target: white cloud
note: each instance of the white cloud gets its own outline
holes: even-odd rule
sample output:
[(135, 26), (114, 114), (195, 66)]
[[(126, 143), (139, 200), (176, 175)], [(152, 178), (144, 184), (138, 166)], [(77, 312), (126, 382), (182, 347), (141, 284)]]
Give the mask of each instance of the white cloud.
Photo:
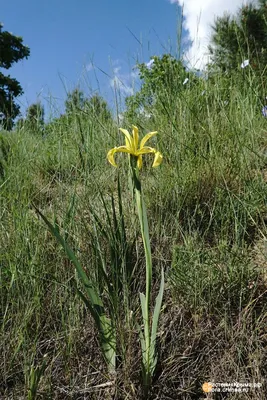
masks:
[(119, 90), (120, 94), (126, 96), (130, 96), (134, 94), (134, 83), (138, 76), (138, 71), (134, 71), (134, 70), (130, 73), (122, 73), (121, 70), (122, 66), (118, 65), (118, 60), (115, 62), (117, 66), (113, 67), (113, 77), (110, 81), (110, 86), (115, 90)]
[(151, 59), (150, 61), (146, 63), (147, 68), (150, 69), (151, 69), (154, 62), (154, 59)]
[(133, 88), (129, 85), (127, 83), (123, 82), (122, 78), (118, 76), (116, 76), (110, 80), (110, 84), (113, 89), (117, 91), (118, 90), (121, 94), (126, 96), (130, 96), (134, 94)]
[(87, 69), (85, 70), (89, 72), (94, 69), (94, 66), (92, 62), (88, 63), (90, 64), (87, 64), (85, 68)]
[(203, 69), (209, 60), (207, 46), (208, 46), (211, 34), (211, 25), (213, 25), (216, 17), (221, 17), (226, 11), (233, 16), (246, 1), (242, 0), (185, 0), (184, 4), (182, 0), (169, 0), (172, 4), (177, 3), (183, 8), (183, 12), (185, 19), (183, 27), (189, 31), (189, 39), (192, 43), (190, 49), (185, 53), (184, 58), (191, 68)]

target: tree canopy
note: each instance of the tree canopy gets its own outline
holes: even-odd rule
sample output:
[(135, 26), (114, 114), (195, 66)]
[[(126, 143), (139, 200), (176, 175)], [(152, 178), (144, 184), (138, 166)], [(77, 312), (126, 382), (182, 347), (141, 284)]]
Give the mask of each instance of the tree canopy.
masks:
[(209, 50), (213, 64), (217, 67), (224, 71), (230, 71), (239, 67), (244, 59), (249, 59), (251, 67), (257, 71), (263, 71), (267, 63), (267, 4), (266, 0), (259, 0), (257, 4), (253, 3), (248, 4), (241, 7), (235, 16), (227, 14), (217, 18), (212, 28), (213, 29)]
[(102, 122), (112, 119), (112, 115), (110, 110), (109, 110), (107, 102), (97, 93), (88, 98), (85, 96), (84, 92), (79, 89), (80, 88), (75, 88), (72, 92), (67, 93), (67, 98), (65, 102), (65, 106), (66, 114), (70, 116), (74, 113), (78, 113), (80, 112), (85, 115), (89, 115), (92, 117), (102, 120)]
[[(15, 78), (11, 78), (10, 75), (6, 75), (0, 72), (0, 107), (1, 121), (5, 129), (9, 130), (13, 127), (14, 120), (19, 114), (20, 109), (19, 105), (14, 102), (15, 98), (23, 94), (23, 90), (19, 82)], [(0, 23), (0, 68), (7, 70), (10, 69), (13, 64), (25, 58), (28, 58), (30, 54), (30, 50), (27, 46), (23, 45), (23, 39), (8, 32), (2, 30), (3, 25)]]
[(186, 89), (186, 85), (188, 81), (193, 82), (198, 79), (193, 72), (188, 72), (183, 64), (183, 62), (173, 57), (169, 54), (165, 54), (161, 57), (153, 56), (148, 64), (138, 64), (139, 76), (142, 82), (142, 85), (140, 90), (132, 96), (127, 97), (126, 100), (127, 112), (123, 115), (130, 120), (136, 117), (137, 114), (143, 114), (143, 116), (149, 116), (152, 107), (154, 111), (164, 109), (173, 103), (176, 97)]

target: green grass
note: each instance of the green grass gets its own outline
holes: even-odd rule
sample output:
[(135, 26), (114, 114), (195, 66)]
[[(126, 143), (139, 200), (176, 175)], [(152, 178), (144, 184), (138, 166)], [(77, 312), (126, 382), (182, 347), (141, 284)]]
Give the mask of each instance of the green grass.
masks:
[[(58, 399), (99, 398), (142, 399), (141, 357), (137, 326), (142, 320), (138, 294), (145, 291), (145, 259), (137, 218), (128, 188), (127, 157), (118, 156), (124, 220), (127, 243), (126, 251), (121, 236), (112, 236), (114, 212), (120, 215), (117, 188), (117, 171), (107, 163), (106, 154), (110, 148), (123, 143), (115, 122), (103, 123), (94, 116), (78, 114), (67, 123), (61, 121), (53, 125), (45, 138), (24, 130), (1, 134), (0, 213), (0, 278), (1, 282), (0, 397), (4, 399), (22, 398)], [(152, 158), (145, 160), (141, 178), (147, 207), (153, 262), (153, 302), (158, 292), (162, 266), (166, 282), (157, 338), (158, 364), (149, 399), (199, 399), (202, 393), (201, 386), (205, 381), (224, 382), (263, 382), (267, 372), (266, 355), (266, 256), (265, 252), (267, 207), (266, 201), (267, 139), (266, 119), (261, 116), (256, 77), (252, 75), (246, 80), (238, 76), (231, 79), (219, 76), (188, 86), (182, 95), (170, 99), (171, 107), (167, 111), (161, 108), (153, 109), (151, 119), (141, 115), (139, 120), (124, 122), (142, 128), (143, 133), (155, 130), (159, 132), (152, 144), (164, 154), (162, 167), (151, 170)], [(106, 292), (99, 270), (103, 261), (112, 285), (120, 285), (113, 294), (116, 306), (117, 370), (115, 385), (111, 380), (102, 357), (94, 322), (75, 290), (79, 283), (74, 268), (33, 208), (32, 203), (52, 222), (57, 223), (83, 266), (99, 287), (105, 306), (109, 301), (110, 292)], [(131, 279), (126, 278), (126, 273), (117, 273), (125, 279), (118, 282), (111, 264), (131, 270)], [(244, 393), (242, 399), (264, 399), (264, 388)], [(231, 399), (241, 398), (233, 394)], [(42, 370), (44, 355), (46, 362)]]

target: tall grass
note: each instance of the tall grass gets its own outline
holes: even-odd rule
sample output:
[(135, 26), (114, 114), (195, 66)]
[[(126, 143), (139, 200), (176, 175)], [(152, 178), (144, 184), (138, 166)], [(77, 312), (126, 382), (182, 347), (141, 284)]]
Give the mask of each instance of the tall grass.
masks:
[[(140, 362), (142, 355), (137, 343), (138, 331), (136, 327), (142, 319), (138, 293), (145, 291), (145, 256), (140, 235), (136, 227), (137, 217), (132, 211), (132, 204), (127, 187), (127, 179), (121, 167), (121, 203), (124, 218), (122, 227), (115, 172), (110, 169), (106, 160), (107, 150), (118, 143), (116, 122), (103, 123), (89, 114), (80, 121), (78, 116), (68, 124), (57, 121), (45, 138), (28, 131), (1, 133), (0, 216), (1, 313), (0, 364), (1, 395), (3, 399), (36, 396), (50, 399), (73, 398), (101, 398), (134, 399), (143, 398)], [(157, 342), (158, 361), (150, 398), (198, 398), (202, 395), (201, 386), (206, 381), (229, 382), (233, 381), (262, 382), (266, 373), (266, 254), (263, 249), (266, 238), (266, 148), (267, 144), (266, 121), (260, 114), (260, 83), (252, 73), (248, 78), (238, 74), (230, 79), (220, 75), (189, 85), (182, 95), (170, 100), (171, 108), (152, 110), (151, 118), (140, 115), (139, 121), (130, 121), (145, 131), (158, 130), (157, 146), (165, 157), (160, 169), (151, 171), (148, 164), (142, 173), (146, 183), (143, 195), (147, 204), (152, 256), (154, 261), (152, 299), (157, 295), (162, 267), (165, 271), (166, 287)], [(116, 298), (117, 375), (115, 386), (111, 384), (101, 355), (93, 321), (76, 291), (78, 282), (74, 269), (33, 208), (32, 203), (60, 228), (89, 275), (94, 279), (106, 305), (111, 294)], [(263, 399), (265, 387), (244, 394), (244, 399)], [(107, 274), (112, 291), (108, 292), (99, 272), (104, 264), (107, 268)], [(46, 353), (46, 366), (36, 381), (35, 371), (39, 371)], [(121, 297), (121, 285), (128, 289), (127, 297)]]

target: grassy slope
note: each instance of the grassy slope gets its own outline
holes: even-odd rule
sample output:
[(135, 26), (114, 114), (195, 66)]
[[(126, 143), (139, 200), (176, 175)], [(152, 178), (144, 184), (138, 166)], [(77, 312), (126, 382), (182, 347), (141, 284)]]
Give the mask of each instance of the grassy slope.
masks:
[[(247, 86), (233, 79), (230, 89), (220, 77), (212, 83), (208, 81), (186, 89), (183, 96), (177, 96), (168, 112), (156, 110), (151, 121), (146, 118), (130, 122), (141, 126), (144, 132), (158, 130), (157, 145), (165, 156), (161, 168), (151, 171), (149, 161), (141, 174), (147, 201), (154, 261), (154, 285), (158, 287), (161, 265), (166, 271), (166, 284), (158, 341), (160, 355), (151, 397), (163, 399), (199, 399), (202, 393), (201, 386), (205, 381), (224, 382), (262, 382), (266, 374), (266, 226), (266, 120), (261, 116), (254, 81)], [(140, 320), (139, 291), (144, 290), (144, 254), (127, 184), (126, 159), (118, 155), (123, 191), (123, 202), (128, 243), (137, 243), (128, 249), (136, 278), (117, 310), (117, 327), (120, 358), (116, 388), (111, 388), (99, 348), (93, 322), (74, 290), (76, 278), (73, 268), (31, 206), (32, 201), (51, 220), (56, 219), (83, 264), (92, 275), (97, 276), (99, 255), (96, 250), (92, 209), (100, 216), (107, 231), (111, 228), (105, 216), (100, 196), (101, 192), (106, 205), (110, 210), (112, 192), (116, 201), (116, 170), (107, 163), (106, 154), (109, 148), (123, 141), (114, 124), (102, 124), (98, 119), (88, 116), (81, 126), (76, 120), (55, 125), (45, 139), (26, 131), (3, 135), (9, 155), (3, 161), (0, 198), (1, 331), (0, 346), (0, 398), (7, 399), (27, 398), (31, 366), (38, 367), (47, 353), (47, 367), (40, 384), (38, 398), (49, 399), (100, 399), (104, 398), (141, 399), (140, 361), (141, 357), (135, 321)], [(264, 388), (233, 395), (229, 398), (264, 399)], [(110, 253), (107, 240), (100, 232), (98, 237), (103, 258), (109, 266)]]

